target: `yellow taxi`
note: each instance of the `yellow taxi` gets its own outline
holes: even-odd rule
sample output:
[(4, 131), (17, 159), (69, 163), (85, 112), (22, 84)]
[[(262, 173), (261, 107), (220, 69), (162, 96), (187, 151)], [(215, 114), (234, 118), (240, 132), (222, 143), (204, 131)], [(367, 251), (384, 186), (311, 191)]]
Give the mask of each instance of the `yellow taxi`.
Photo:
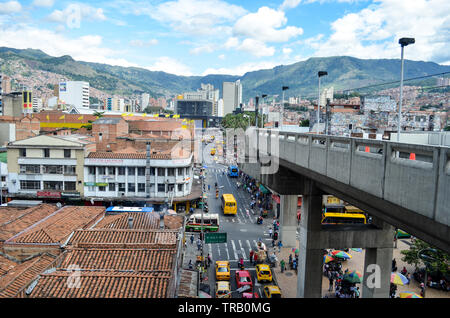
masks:
[(230, 266), (229, 261), (216, 261), (216, 280), (229, 280), (230, 278)]
[(274, 285), (268, 285), (263, 288), (264, 294), (266, 298), (281, 298), (281, 291), (279, 287)]
[(220, 282), (216, 282), (215, 291), (215, 297), (218, 298), (231, 298), (231, 293), (230, 284), (229, 282), (219, 281)]
[(272, 282), (272, 274), (269, 265), (265, 264), (257, 264), (256, 267), (256, 273), (258, 282)]
[(210, 152), (210, 153), (213, 157), (216, 153), (216, 149), (214, 148), (212, 148)]

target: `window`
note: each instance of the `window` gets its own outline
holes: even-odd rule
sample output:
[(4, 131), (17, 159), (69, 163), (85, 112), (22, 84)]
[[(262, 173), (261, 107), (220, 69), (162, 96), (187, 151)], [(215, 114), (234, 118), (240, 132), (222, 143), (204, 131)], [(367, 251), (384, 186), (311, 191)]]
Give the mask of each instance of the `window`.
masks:
[(64, 158), (71, 158), (71, 150), (69, 149), (64, 149)]
[(6, 181), (6, 176), (1, 176), (1, 181), (4, 182)]
[(136, 191), (135, 184), (133, 183), (128, 183), (128, 192), (134, 192)]
[(118, 175), (125, 175), (125, 167), (118, 167)]
[(63, 174), (63, 166), (59, 165), (43, 165), (43, 173), (46, 174)]
[(155, 168), (150, 168), (150, 175), (153, 176), (155, 175)]
[(133, 167), (128, 167), (128, 175), (134, 175), (135, 173), (135, 168)]
[(165, 176), (165, 168), (158, 168), (158, 176)]
[(64, 190), (67, 191), (75, 191), (76, 189), (76, 182), (65, 182), (64, 185)]
[(178, 176), (183, 176), (184, 174), (184, 168), (178, 168)]
[(138, 175), (141, 176), (145, 176), (145, 172), (146, 168), (143, 167), (139, 167), (138, 170)]
[(64, 174), (67, 175), (76, 175), (76, 166), (64, 166)]
[(158, 192), (165, 192), (165, 184), (158, 184)]
[(20, 173), (29, 174), (39, 174), (40, 172), (40, 165), (20, 165)]
[(104, 186), (99, 186), (98, 189), (100, 192), (105, 192), (106, 191), (106, 187)]
[(45, 158), (49, 158), (50, 156), (50, 149), (43, 149), (44, 156)]
[(168, 176), (175, 176), (175, 169), (173, 168), (168, 168)]
[(109, 183), (109, 191), (115, 191), (115, 187), (116, 189), (115, 184), (115, 183)]
[(26, 148), (22, 148), (21, 150), (20, 148), (20, 156), (22, 157), (26, 157)]
[(145, 192), (145, 183), (138, 183), (138, 192)]
[(98, 167), (98, 174), (101, 175), (106, 175), (106, 167)]
[(115, 167), (108, 167), (108, 175), (115, 175)]
[(90, 167), (92, 166), (88, 167), (89, 175), (94, 175), (96, 174), (96, 170), (95, 167)]
[(40, 190), (40, 181), (27, 181), (21, 180), (20, 183), (20, 188), (23, 190)]
[(61, 181), (44, 181), (44, 190), (62, 190), (63, 188), (63, 182)]
[(176, 184), (168, 184), (168, 192), (170, 192), (174, 191), (175, 185)]
[(119, 192), (124, 192), (126, 191), (125, 187), (125, 183), (120, 183), (118, 184), (119, 190)]
[(179, 192), (183, 192), (183, 188), (184, 184), (178, 184), (178, 190)]

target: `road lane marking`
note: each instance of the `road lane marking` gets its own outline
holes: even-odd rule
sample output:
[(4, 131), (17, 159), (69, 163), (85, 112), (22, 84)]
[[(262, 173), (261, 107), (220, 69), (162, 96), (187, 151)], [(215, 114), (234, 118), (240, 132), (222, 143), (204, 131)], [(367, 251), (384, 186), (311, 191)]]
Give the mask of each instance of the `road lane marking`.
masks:
[(241, 251), (242, 251), (243, 257), (244, 260), (248, 260), (246, 254), (246, 253), (242, 245), (242, 244), (241, 240), (238, 240)]
[(239, 259), (238, 254), (237, 256), (236, 248), (234, 240), (231, 240), (233, 251), (235, 259)]

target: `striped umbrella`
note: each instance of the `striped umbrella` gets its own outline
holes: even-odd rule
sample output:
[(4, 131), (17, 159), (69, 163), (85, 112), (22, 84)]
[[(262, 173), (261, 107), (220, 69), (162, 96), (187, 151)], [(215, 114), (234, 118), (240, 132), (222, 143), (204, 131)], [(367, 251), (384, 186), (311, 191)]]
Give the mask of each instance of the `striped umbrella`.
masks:
[(362, 249), (360, 248), (351, 248), (351, 250), (358, 252), (362, 252)]
[(332, 251), (331, 253), (334, 257), (344, 259), (344, 260), (351, 259), (352, 257), (351, 255), (343, 251), (338, 250), (336, 251)]
[(336, 259), (331, 256), (329, 255), (324, 255), (324, 263), (328, 263), (335, 260)]
[(351, 283), (361, 283), (363, 275), (359, 272), (355, 270), (351, 272), (345, 273), (342, 279)]
[(405, 276), (400, 273), (396, 272), (391, 274), (391, 283), (398, 285), (404, 285), (408, 283), (409, 281)]
[(416, 293), (407, 291), (408, 292), (402, 292), (399, 294), (400, 298), (423, 298), (423, 297)]

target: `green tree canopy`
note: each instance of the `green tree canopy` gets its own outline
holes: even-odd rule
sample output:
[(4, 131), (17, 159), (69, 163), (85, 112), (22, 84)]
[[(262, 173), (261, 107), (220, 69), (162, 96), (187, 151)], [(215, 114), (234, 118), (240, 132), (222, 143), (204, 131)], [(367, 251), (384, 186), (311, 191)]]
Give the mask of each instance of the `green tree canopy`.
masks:
[(450, 273), (450, 255), (440, 250), (434, 248), (427, 243), (419, 239), (415, 239), (413, 243), (408, 250), (401, 251), (401, 254), (403, 254), (402, 260), (411, 265), (414, 265), (417, 270), (421, 264), (423, 264), (422, 260), (419, 256), (419, 252), (429, 248), (436, 250), (433, 254), (434, 261), (429, 262), (428, 271), (439, 271), (443, 274)]

